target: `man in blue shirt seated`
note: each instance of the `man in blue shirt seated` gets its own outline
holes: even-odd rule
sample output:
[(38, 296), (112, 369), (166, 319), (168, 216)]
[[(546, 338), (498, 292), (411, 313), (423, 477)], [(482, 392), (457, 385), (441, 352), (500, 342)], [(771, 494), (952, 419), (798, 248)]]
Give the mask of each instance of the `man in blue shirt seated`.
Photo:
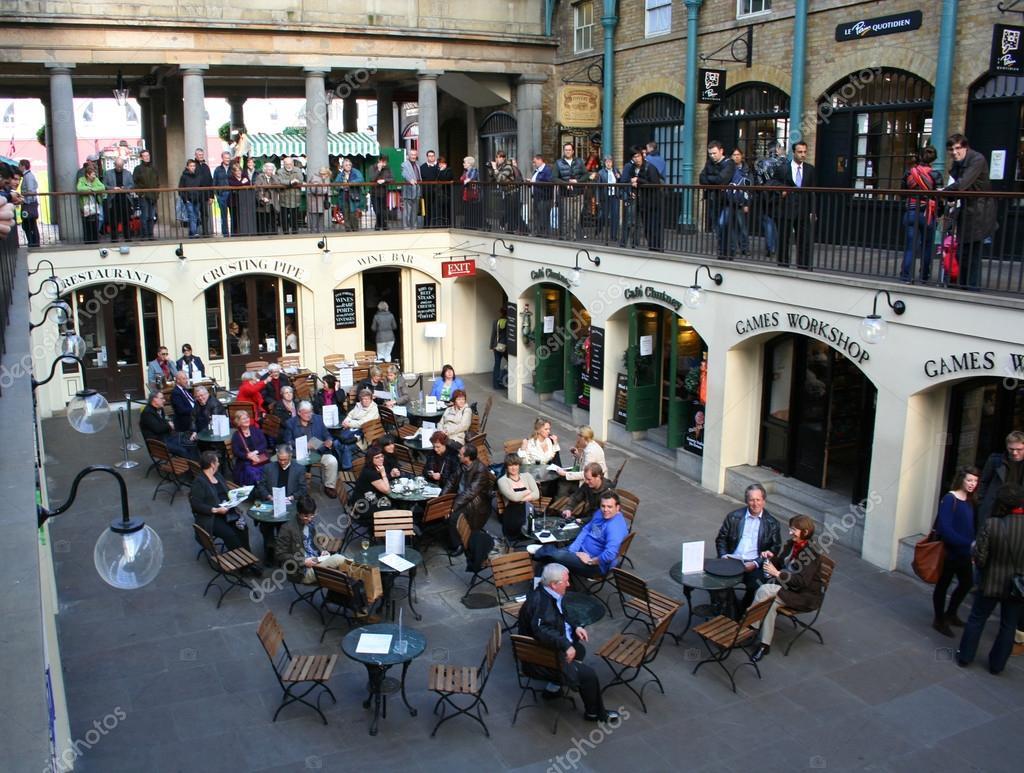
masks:
[(625, 518), (621, 512), (619, 495), (609, 488), (601, 497), (600, 508), (568, 548), (558, 548), (551, 545), (544, 545), (533, 556), (535, 563), (535, 576), (540, 576), (544, 566), (550, 563), (559, 563), (568, 568), (570, 572), (588, 578), (602, 577), (611, 570), (622, 542), (630, 530)]

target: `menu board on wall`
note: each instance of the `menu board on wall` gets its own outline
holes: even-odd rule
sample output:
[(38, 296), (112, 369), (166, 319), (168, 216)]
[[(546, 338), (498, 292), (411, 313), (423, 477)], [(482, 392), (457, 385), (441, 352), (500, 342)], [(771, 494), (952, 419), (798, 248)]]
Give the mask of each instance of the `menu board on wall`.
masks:
[(355, 296), (355, 288), (334, 289), (334, 329), (353, 328), (357, 326), (357, 322)]
[(432, 283), (425, 284), (415, 284), (416, 322), (432, 322), (437, 320), (437, 303), (436, 284)]
[(507, 303), (507, 354), (510, 356), (517, 356), (518, 327), (517, 314), (517, 305), (514, 303)]
[(613, 415), (613, 420), (622, 424), (626, 424), (627, 414), (627, 396), (628, 384), (627, 375), (623, 373), (618, 373), (617, 377)]
[(604, 354), (604, 329), (592, 325), (590, 328), (590, 348), (589, 352), (590, 364), (587, 374), (587, 381), (592, 387), (602, 388), (603, 382)]

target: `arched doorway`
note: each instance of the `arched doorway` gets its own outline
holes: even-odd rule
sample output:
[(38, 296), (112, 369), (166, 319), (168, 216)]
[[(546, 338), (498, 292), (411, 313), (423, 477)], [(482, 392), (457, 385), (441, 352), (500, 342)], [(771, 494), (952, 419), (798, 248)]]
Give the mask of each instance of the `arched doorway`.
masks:
[(837, 492), (859, 502), (866, 496), (871, 455), (877, 390), (853, 361), (823, 341), (796, 334), (786, 334), (769, 339), (765, 346), (760, 438), (758, 463), (817, 487)]
[(303, 342), (300, 335), (299, 312), (299, 285), (275, 275), (253, 274), (229, 278), (208, 288), (204, 295), (208, 349), (210, 361), (227, 359), (229, 380), (235, 383), (245, 370), (246, 363), (256, 360), (277, 361), (282, 354), (301, 353)]
[(535, 285), (525, 294), (533, 308), (533, 325), (532, 340), (536, 362), (533, 377), (533, 388), (538, 395), (550, 395), (569, 406), (579, 405), (579, 397), (584, 394), (583, 369), (585, 362), (583, 347), (590, 330), (590, 315), (580, 301), (567, 288), (549, 283)]
[(641, 98), (628, 109), (623, 118), (624, 137), (623, 158), (628, 159), (630, 155), (630, 148), (636, 145), (643, 145), (652, 140), (658, 142), (660, 155), (666, 160), (666, 184), (683, 184), (682, 176), (684, 103), (670, 95), (662, 93), (654, 93)]
[(943, 463), (941, 485), (947, 485), (958, 467), (974, 465), (982, 469), (990, 454), (1005, 452), (1005, 437), (1009, 432), (1024, 429), (1024, 381), (985, 377), (968, 379), (952, 386), (947, 424), (948, 443)]
[(781, 142), (784, 147), (788, 146), (790, 100), (788, 95), (780, 89), (769, 84), (760, 82), (751, 82), (734, 87), (727, 92), (721, 102), (711, 108), (709, 113), (707, 141), (717, 140), (723, 143), (727, 153), (737, 146), (743, 151), (745, 159), (751, 164), (757, 159), (766, 157), (776, 143)]
[[(490, 373), (494, 376), (494, 355), (490, 348), (490, 339), (499, 308), (508, 308), (508, 299), (503, 288), (492, 275), (478, 267), (474, 275), (455, 279), (451, 287), (452, 319), (453, 336), (451, 340), (453, 351), (452, 359), (458, 373)], [(507, 386), (507, 361), (502, 357), (495, 382), (503, 389)]]
[[(109, 399), (121, 399), (125, 392), (143, 393), (145, 389), (145, 373), (148, 362), (155, 358), (161, 343), (159, 316), (159, 296), (151, 290), (133, 285), (100, 284), (80, 287), (64, 295), (62, 300), (71, 304), (78, 334), (86, 341), (85, 377), (89, 387), (101, 392)], [(77, 365), (64, 365), (64, 373), (75, 372)]]
[(479, 150), (478, 167), (483, 168), (489, 161), (494, 160), (497, 150), (503, 150), (511, 160), (517, 157), (517, 121), (513, 116), (502, 111), (497, 111), (490, 114), (479, 127)]

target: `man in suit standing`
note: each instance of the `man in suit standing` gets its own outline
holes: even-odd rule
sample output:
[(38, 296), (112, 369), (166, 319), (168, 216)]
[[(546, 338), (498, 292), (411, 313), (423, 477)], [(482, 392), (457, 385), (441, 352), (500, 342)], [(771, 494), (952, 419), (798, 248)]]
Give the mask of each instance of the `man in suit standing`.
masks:
[[(438, 197), (442, 192), (438, 185), (430, 185), (425, 187), (424, 194), (424, 226), (429, 228), (437, 226)], [(422, 182), (436, 183), (439, 178), (439, 168), (437, 163), (435, 150), (427, 150), (426, 155), (426, 162), (419, 167), (419, 177)]]
[(1024, 572), (1024, 498), (1021, 487), (1011, 485), (1002, 486), (998, 496), (1008, 511), (1003, 517), (992, 517), (987, 519), (979, 532), (973, 551), (974, 562), (981, 572), (981, 580), (978, 586), (970, 616), (965, 626), (957, 656), (957, 664), (964, 667), (973, 662), (985, 623), (998, 604), (1000, 608), (1000, 626), (989, 654), (989, 672), (995, 675), (1003, 670), (1013, 649), (1014, 635), (1024, 610), (1024, 600), (1012, 595), (1013, 577)]
[(114, 168), (106, 172), (103, 177), (103, 183), (108, 192), (113, 192), (108, 205), (111, 241), (116, 243), (123, 234), (125, 242), (130, 240), (130, 222), (131, 210), (128, 191), (132, 190), (134, 186), (132, 173), (124, 168), (124, 160), (118, 156), (114, 163)]
[(762, 485), (756, 483), (748, 486), (745, 492), (746, 507), (731, 511), (725, 518), (716, 539), (716, 548), (719, 558), (734, 558), (742, 561), (744, 568), (743, 582), (746, 589), (741, 605), (741, 614), (750, 605), (758, 588), (764, 582), (763, 565), (768, 555), (779, 555), (781, 551), (781, 537), (779, 522), (765, 509), (766, 491)]
[(404, 229), (416, 229), (420, 207), (420, 168), (418, 164), (418, 152), (415, 148), (407, 151), (406, 157), (401, 166), (400, 170), (405, 183), (401, 188), (402, 204), (402, 225)]
[(790, 243), (796, 241), (797, 267), (809, 270), (813, 269), (811, 251), (814, 224), (816, 220), (814, 194), (798, 190), (816, 185), (815, 169), (807, 160), (807, 143), (800, 141), (792, 146), (793, 155), (791, 162), (778, 166), (775, 183), (779, 186), (799, 189), (793, 192), (781, 192), (781, 218), (779, 240), (778, 265), (790, 266)]

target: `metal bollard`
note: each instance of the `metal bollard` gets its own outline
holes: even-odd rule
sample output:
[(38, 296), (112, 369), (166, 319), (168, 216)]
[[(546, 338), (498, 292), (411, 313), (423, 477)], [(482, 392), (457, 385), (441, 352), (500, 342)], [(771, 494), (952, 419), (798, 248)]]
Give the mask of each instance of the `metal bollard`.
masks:
[(122, 436), (122, 443), (124, 459), (116, 464), (116, 467), (124, 469), (130, 469), (139, 465), (139, 461), (131, 460), (128, 455), (129, 451), (129, 445), (128, 441), (131, 435), (130, 410), (130, 402), (129, 407), (123, 408), (117, 412), (118, 421)]

